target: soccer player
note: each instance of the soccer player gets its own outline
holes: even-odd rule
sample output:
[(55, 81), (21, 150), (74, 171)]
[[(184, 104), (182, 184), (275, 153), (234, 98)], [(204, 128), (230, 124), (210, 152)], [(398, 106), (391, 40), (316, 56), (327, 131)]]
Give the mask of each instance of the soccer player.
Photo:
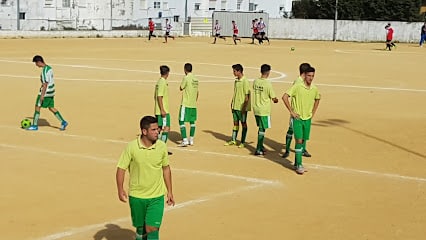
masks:
[[(179, 116), (179, 122), (181, 135), (183, 140), (179, 146), (184, 147), (194, 144), (194, 140), (196, 125), (195, 123), (197, 119), (197, 111), (196, 104), (198, 99), (199, 93), (198, 89), (199, 83), (198, 79), (193, 75), (192, 70), (192, 64), (186, 63), (184, 66), (184, 71), (185, 75), (180, 85), (180, 91), (183, 91), (180, 109)], [(190, 137), (188, 142), (185, 124), (186, 122), (190, 122)]]
[(396, 45), (392, 42), (393, 38), (393, 34), (394, 32), (393, 28), (392, 28), (390, 23), (389, 23), (385, 26), (386, 32), (387, 30), (386, 45), (386, 50), (387, 48), (390, 52), (391, 51), (391, 47), (396, 47)]
[(238, 31), (239, 33), (238, 26), (237, 27), (236, 22), (233, 20), (232, 19), (233, 35), (233, 40), (235, 45), (237, 45), (237, 41), (236, 43), (237, 40), (241, 42), (241, 40), (242, 39), (238, 38)]
[(44, 60), (42, 56), (37, 55), (33, 57), (32, 62), (34, 62), (37, 67), (42, 68), (41, 77), (40, 75), (40, 80), (42, 84), (37, 97), (35, 105), (35, 110), (32, 124), (27, 130), (35, 131), (38, 130), (38, 122), (40, 115), (40, 108), (48, 108), (56, 117), (61, 123), (60, 131), (65, 130), (68, 125), (68, 122), (64, 120), (64, 119), (58, 110), (54, 107), (55, 85), (52, 68), (44, 62)]
[[(292, 139), (293, 133), (293, 119), (291, 115), (290, 117), (289, 126), (286, 135), (286, 145), (285, 152), (282, 157), (285, 158), (289, 156), (290, 147)], [(304, 78), (305, 75), (307, 70), (311, 67), (309, 63), (301, 63), (299, 67), (299, 76), (293, 83), (293, 85), (298, 84), (303, 84)], [(310, 155), (306, 148), (306, 142), (308, 141), (304, 141), (303, 144), (303, 156), (307, 157), (311, 157), (311, 153)], [(295, 103), (294, 102), (295, 98), (291, 98), (291, 106), (293, 107)]]
[(254, 94), (253, 99), (253, 109), (257, 125), (259, 129), (258, 132), (258, 140), (255, 155), (259, 156), (263, 156), (265, 152), (263, 144), (266, 129), (271, 128), (271, 99), (274, 103), (278, 103), (278, 99), (277, 99), (271, 83), (268, 79), (271, 70), (271, 66), (267, 64), (263, 64), (261, 67), (261, 77), (255, 80), (253, 84), (253, 88)]
[[(166, 143), (157, 140), (159, 135), (157, 119), (152, 116), (146, 116), (141, 119), (140, 123), (141, 135), (136, 139), (128, 143), (121, 155), (117, 165), (116, 176), (116, 182), (119, 200), (123, 202), (129, 202), (131, 212), (132, 224), (136, 229), (136, 240), (159, 240), (159, 230), (162, 222), (164, 211), (165, 195), (167, 196), (166, 203), (170, 206), (174, 206), (175, 203), (172, 188), (172, 178), (167, 151)], [(123, 185), (127, 169), (129, 172), (129, 193), (125, 191)]]
[(170, 19), (166, 19), (166, 20), (165, 37), (164, 35), (165, 39), (165, 43), (167, 43), (167, 40), (169, 37), (173, 39), (174, 41), (175, 37), (171, 35), (170, 36), (170, 32), (172, 28), (172, 26), (169, 20)]
[(231, 108), (233, 119), (233, 124), (232, 139), (224, 144), (225, 146), (236, 145), (237, 143), (237, 137), (239, 129), (239, 122), (241, 122), (242, 128), (241, 143), (237, 146), (240, 148), (244, 148), (248, 129), (247, 124), (247, 113), (251, 108), (250, 89), (250, 85), (248, 79), (244, 75), (243, 70), (243, 66), (240, 64), (234, 64), (232, 67), (234, 76), (236, 77), (234, 83), (234, 94), (232, 98), (231, 104)]
[[(285, 92), (282, 98), (287, 109), (288, 109), (293, 120), (294, 137), (296, 142), (295, 151), (295, 160), (296, 172), (299, 174), (303, 174), (305, 170), (302, 164), (303, 146), (303, 142), (309, 140), (311, 125), (311, 120), (314, 116), (318, 107), (320, 99), (320, 94), (317, 87), (312, 84), (316, 70), (312, 67), (309, 67), (304, 74), (304, 80), (303, 84), (295, 84)], [(290, 104), (289, 97), (294, 98), (293, 105)]]
[(220, 35), (221, 27), (218, 20), (215, 21), (214, 30), (214, 40), (213, 44), (217, 43), (216, 42), (216, 39), (219, 38), (224, 39), (222, 40), (226, 41), (226, 38), (225, 37)]
[(161, 140), (166, 143), (167, 142), (170, 129), (170, 120), (169, 103), (169, 99), (168, 86), (167, 79), (169, 75), (170, 69), (167, 65), (161, 65), (160, 68), (160, 73), (161, 77), (157, 82), (155, 88), (155, 114), (158, 120), (158, 126), (160, 127), (161, 135)]
[(149, 37), (148, 41), (149, 40), (152, 38), (150, 37), (155, 37), (157, 36), (153, 34), (155, 28), (155, 24), (153, 20), (151, 19), (153, 18), (149, 18), (149, 23), (148, 21), (149, 27)]
[(269, 39), (266, 35), (265, 28), (266, 30), (266, 25), (263, 20), (263, 18), (259, 18), (259, 22), (257, 24), (257, 29), (260, 36), (259, 37), (259, 44), (262, 44), (264, 39), (268, 41), (268, 43), (270, 43)]
[(257, 39), (259, 42), (260, 44), (260, 40), (258, 36), (259, 32), (258, 34), (257, 23), (258, 19), (253, 19), (252, 22), (252, 28), (251, 28), (253, 32), (252, 35), (252, 40), (251, 44), (254, 44), (254, 39)]
[(426, 21), (421, 28), (421, 36), (419, 44), (420, 47), (423, 47), (423, 44), (426, 40)]

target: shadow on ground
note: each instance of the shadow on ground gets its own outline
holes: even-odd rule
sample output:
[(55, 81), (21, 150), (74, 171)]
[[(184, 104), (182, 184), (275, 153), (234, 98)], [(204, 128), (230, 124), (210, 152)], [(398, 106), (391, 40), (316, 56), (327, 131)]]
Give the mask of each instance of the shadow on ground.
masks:
[(134, 240), (135, 238), (135, 232), (131, 230), (127, 229), (124, 229), (119, 226), (115, 224), (106, 224), (104, 229), (101, 230), (96, 233), (93, 237), (94, 240)]

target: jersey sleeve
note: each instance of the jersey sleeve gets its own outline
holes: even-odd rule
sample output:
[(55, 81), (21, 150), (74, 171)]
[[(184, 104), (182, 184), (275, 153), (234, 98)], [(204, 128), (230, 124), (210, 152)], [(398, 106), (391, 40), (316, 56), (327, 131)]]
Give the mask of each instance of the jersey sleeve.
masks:
[(130, 163), (132, 159), (132, 155), (130, 149), (130, 144), (128, 144), (124, 151), (122, 153), (119, 159), (117, 166), (118, 168), (126, 170), (129, 168)]
[(268, 84), (269, 91), (268, 89), (269, 93), (269, 97), (272, 99), (277, 97), (276, 96), (272, 86), (272, 84), (270, 81)]
[(169, 161), (167, 147), (164, 143), (164, 150), (161, 152), (163, 152), (162, 155), (162, 166), (165, 167), (169, 165)]
[(298, 85), (296, 84), (294, 85), (293, 85), (286, 91), (286, 95), (287, 93), (290, 97), (294, 97), (295, 95), (296, 90), (298, 87)]
[(315, 101), (316, 100), (320, 100), (321, 99), (321, 95), (318, 89), (316, 89)]
[(42, 71), (41, 79), (43, 83), (48, 83), (52, 82), (53, 76), (53, 72), (51, 68), (49, 67), (44, 67)]
[(245, 95), (249, 95), (250, 93), (250, 85), (248, 80), (245, 80), (243, 86), (243, 90)]

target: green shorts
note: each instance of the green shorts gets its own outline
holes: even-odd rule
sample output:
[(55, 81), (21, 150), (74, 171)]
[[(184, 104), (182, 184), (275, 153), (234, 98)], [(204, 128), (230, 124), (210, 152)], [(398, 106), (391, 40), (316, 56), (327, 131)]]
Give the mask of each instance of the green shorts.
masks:
[(35, 105), (43, 108), (53, 108), (54, 106), (54, 97), (44, 97), (43, 101), (40, 105), (40, 97), (42, 96), (38, 95), (36, 101)]
[(246, 123), (247, 121), (247, 112), (243, 112), (239, 110), (234, 110), (234, 109), (232, 110), (233, 120), (234, 122), (238, 122), (240, 121), (242, 123)]
[(255, 115), (256, 123), (258, 127), (263, 129), (267, 129), (271, 127), (271, 120), (270, 116), (259, 116)]
[(129, 202), (131, 213), (132, 223), (135, 228), (146, 226), (151, 226), (159, 228), (161, 226), (164, 210), (164, 195), (156, 198), (143, 199), (129, 196)]
[(191, 108), (182, 106), (180, 107), (179, 118), (179, 122), (195, 122), (197, 119), (197, 109), (195, 108)]
[(295, 139), (298, 139), (309, 140), (311, 127), (311, 119), (305, 120), (297, 119), (293, 119), (293, 127), (294, 135)]
[(170, 121), (170, 115), (171, 114), (167, 113), (165, 118), (164, 118), (160, 115), (156, 115), (156, 116), (158, 120), (158, 125), (161, 127), (165, 127), (165, 126), (169, 127), (171, 126)]

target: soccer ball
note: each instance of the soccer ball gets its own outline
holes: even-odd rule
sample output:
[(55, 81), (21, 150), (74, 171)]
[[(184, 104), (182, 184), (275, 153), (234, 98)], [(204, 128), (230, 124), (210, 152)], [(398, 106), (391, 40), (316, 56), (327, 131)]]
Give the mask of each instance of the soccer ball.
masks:
[(21, 127), (24, 129), (26, 129), (30, 127), (31, 125), (31, 120), (27, 119), (23, 119), (21, 122)]
[(294, 51), (295, 49), (295, 47), (291, 47), (291, 51)]

